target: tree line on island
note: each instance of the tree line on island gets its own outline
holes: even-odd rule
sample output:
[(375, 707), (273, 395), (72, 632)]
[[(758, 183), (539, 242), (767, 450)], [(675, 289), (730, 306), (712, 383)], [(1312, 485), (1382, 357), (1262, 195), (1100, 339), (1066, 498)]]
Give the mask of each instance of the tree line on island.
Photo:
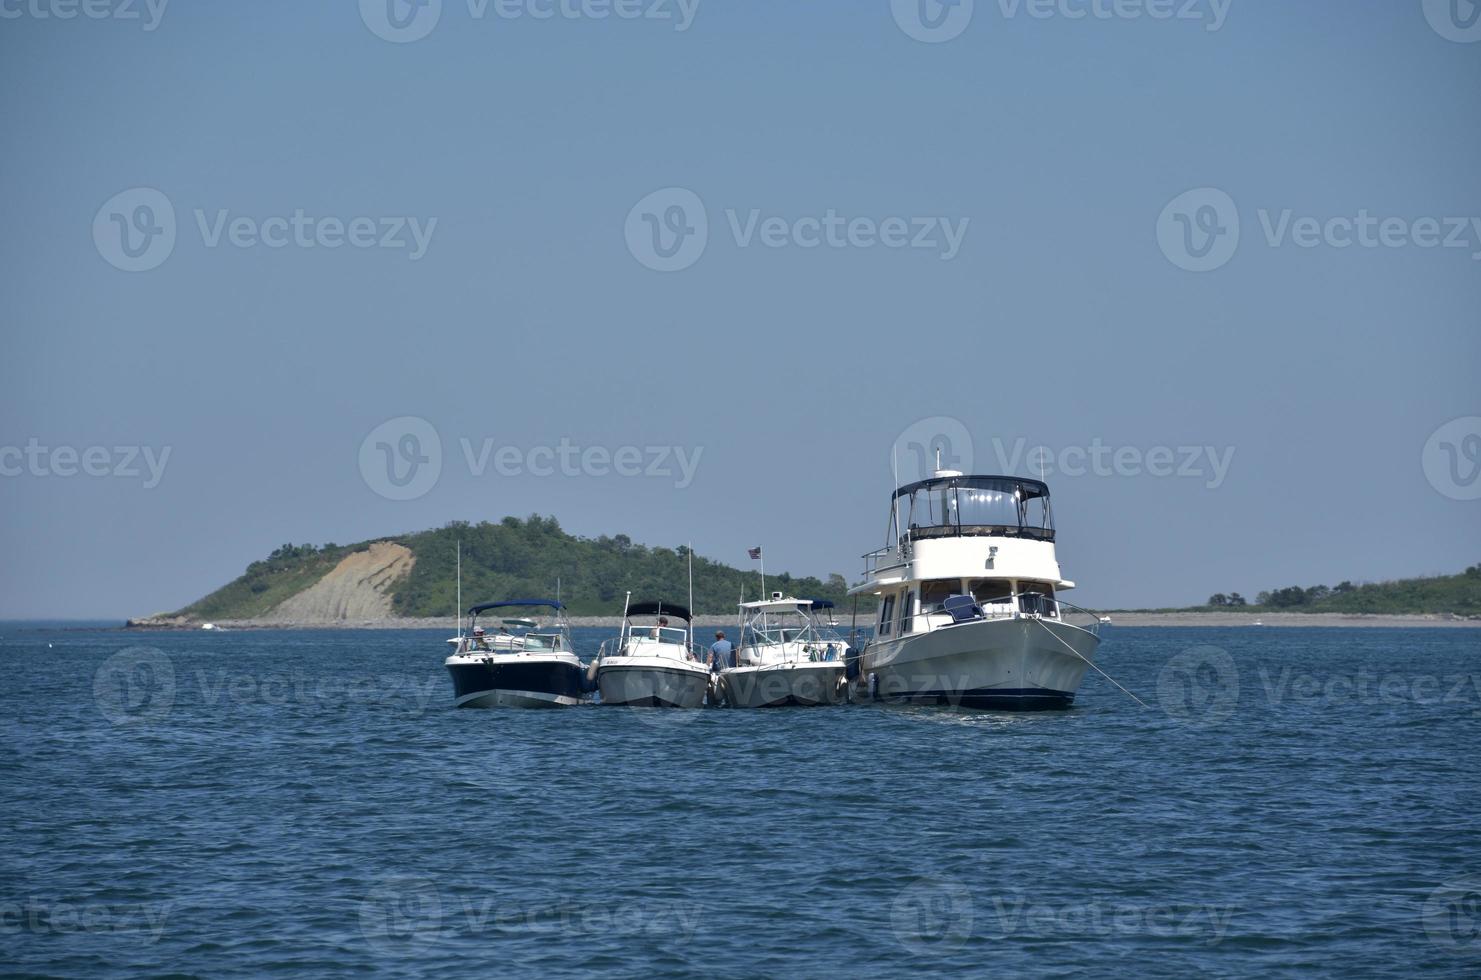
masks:
[(1334, 586), (1318, 585), (1307, 587), (1294, 586), (1259, 592), (1252, 604), (1239, 593), (1217, 593), (1210, 596), (1204, 608), (1216, 610), (1232, 609), (1393, 614), (1417, 613), (1471, 615), (1481, 614), (1481, 563), (1467, 568), (1461, 574), (1362, 584), (1344, 581)]
[[(689, 597), (688, 547), (645, 546), (622, 534), (585, 538), (566, 533), (555, 518), (533, 515), (525, 519), (507, 517), (496, 523), (456, 521), (437, 529), (380, 539), (406, 546), (417, 559), (408, 575), (390, 587), (393, 615), (407, 617), (451, 616), (457, 591), (459, 548), (462, 556), (462, 595), (465, 609), (479, 601), (560, 596), (572, 615), (619, 615), (629, 589), (635, 601), (656, 598), (686, 605)], [(351, 553), (367, 550), (374, 541), (348, 545), (285, 544), (249, 566), (243, 576), (176, 614), (197, 619), (248, 619), (264, 615), (283, 601), (315, 583)], [(735, 614), (738, 601), (761, 598), (760, 564), (739, 557), (748, 567), (739, 568), (694, 554), (693, 569), (695, 612), (710, 614)], [(826, 599), (851, 609), (845, 577), (835, 572), (824, 579), (768, 570), (766, 588), (802, 598)], [(873, 612), (873, 596), (860, 597), (860, 609)]]
[[(687, 546), (644, 546), (624, 534), (586, 538), (565, 533), (555, 518), (533, 515), (523, 520), (508, 516), (498, 523), (452, 522), (440, 528), (395, 539), (417, 554), (415, 567), (393, 592), (393, 608), (398, 616), (437, 616), (449, 611), (456, 586), (459, 541), (462, 554), (462, 592), (466, 606), (479, 599), (553, 597), (559, 587), (560, 597), (574, 615), (620, 615), (625, 595), (630, 590), (635, 600), (661, 599), (687, 605), (689, 570)], [(738, 602), (762, 597), (758, 562), (740, 569), (695, 553), (693, 563), (695, 613), (734, 614)], [(838, 572), (823, 579), (774, 571), (767, 574), (766, 588), (802, 598), (822, 598), (843, 605), (849, 584)]]

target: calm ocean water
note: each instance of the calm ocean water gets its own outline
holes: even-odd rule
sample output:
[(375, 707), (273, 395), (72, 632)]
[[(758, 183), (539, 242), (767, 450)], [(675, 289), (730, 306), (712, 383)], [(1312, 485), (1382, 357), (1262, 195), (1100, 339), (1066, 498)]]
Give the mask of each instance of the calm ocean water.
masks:
[[(1481, 630), (1109, 629), (1100, 664), (1150, 706), (1144, 709), (1092, 673), (1073, 711), (1028, 715), (880, 707), (685, 712), (589, 707), (556, 712), (450, 710), (441, 632), (264, 632), (131, 634), (115, 630), (0, 629), (0, 710), (6, 747), (0, 770), (0, 971), (47, 974), (350, 975), (381, 968), (424, 977), (531, 974), (893, 976), (906, 970), (1036, 975), (1481, 974)], [(607, 631), (577, 630), (578, 646), (590, 653)]]

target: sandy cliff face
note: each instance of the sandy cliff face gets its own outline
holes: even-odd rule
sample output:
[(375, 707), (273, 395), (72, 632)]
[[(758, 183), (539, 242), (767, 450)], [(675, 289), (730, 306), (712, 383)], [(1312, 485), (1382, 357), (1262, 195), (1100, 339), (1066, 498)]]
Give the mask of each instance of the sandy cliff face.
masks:
[(316, 623), (378, 619), (391, 615), (390, 587), (409, 573), (415, 562), (414, 554), (403, 545), (383, 541), (372, 544), (368, 551), (354, 553), (346, 557), (320, 581), (280, 604), (260, 619), (264, 622)]

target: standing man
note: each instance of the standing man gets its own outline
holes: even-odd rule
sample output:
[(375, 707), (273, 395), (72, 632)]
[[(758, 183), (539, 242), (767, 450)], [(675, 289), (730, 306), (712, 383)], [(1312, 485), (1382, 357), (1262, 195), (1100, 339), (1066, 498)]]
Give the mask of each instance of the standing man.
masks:
[(717, 673), (728, 667), (734, 666), (732, 659), (733, 645), (726, 639), (724, 631), (717, 631), (715, 635), (717, 641), (710, 647), (709, 666), (712, 673)]

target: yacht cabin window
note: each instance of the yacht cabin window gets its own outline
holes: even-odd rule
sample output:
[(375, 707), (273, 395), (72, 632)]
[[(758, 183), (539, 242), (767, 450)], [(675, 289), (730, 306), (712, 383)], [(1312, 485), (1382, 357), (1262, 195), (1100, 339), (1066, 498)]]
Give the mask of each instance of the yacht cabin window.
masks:
[(895, 602), (895, 597), (893, 593), (886, 596), (881, 604), (878, 633), (882, 636), (891, 635)]
[(900, 621), (898, 633), (903, 635), (912, 631), (913, 625), (913, 611), (915, 594), (912, 590), (903, 594), (900, 612)]
[(1044, 582), (1025, 581), (1020, 583), (1019, 589), (1020, 597), (1020, 608), (1023, 612), (1032, 613), (1039, 613), (1043, 615), (1052, 615), (1054, 611), (1054, 590), (1052, 585)]
[(943, 603), (951, 595), (960, 593), (961, 587), (961, 579), (945, 579), (941, 580), (931, 580), (923, 583), (921, 591), (921, 614), (926, 614), (940, 611)]
[(1000, 579), (971, 579), (969, 583), (969, 591), (974, 597), (978, 604), (985, 606), (1011, 604), (1014, 589), (1012, 580)]

